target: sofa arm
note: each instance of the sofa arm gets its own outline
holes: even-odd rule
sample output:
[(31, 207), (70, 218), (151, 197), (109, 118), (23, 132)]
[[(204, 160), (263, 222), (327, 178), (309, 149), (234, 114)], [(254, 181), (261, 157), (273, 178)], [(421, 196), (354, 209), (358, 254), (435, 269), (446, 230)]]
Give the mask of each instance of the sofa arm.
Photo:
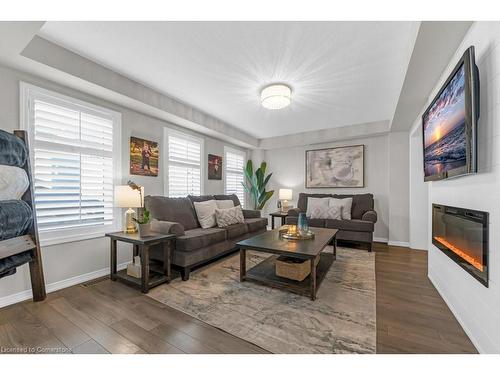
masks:
[(362, 220), (367, 221), (369, 221), (375, 223), (377, 222), (377, 214), (375, 211), (371, 210), (370, 211), (366, 211), (362, 216)]
[(256, 218), (260, 218), (261, 216), (261, 211), (257, 210), (243, 209), (243, 215), (245, 219)]
[(299, 216), (299, 212), (300, 214), (301, 212), (299, 208), (292, 208), (287, 211), (288, 216)]
[(151, 229), (153, 232), (173, 234), (177, 236), (180, 236), (184, 235), (184, 227), (179, 223), (175, 222), (163, 221), (155, 219), (154, 218), (151, 222)]

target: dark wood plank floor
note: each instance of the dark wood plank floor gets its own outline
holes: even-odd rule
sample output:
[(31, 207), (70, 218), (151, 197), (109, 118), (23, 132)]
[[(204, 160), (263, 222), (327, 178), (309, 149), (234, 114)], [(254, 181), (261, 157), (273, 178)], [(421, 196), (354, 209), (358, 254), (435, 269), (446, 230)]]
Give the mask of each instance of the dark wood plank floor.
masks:
[[(101, 353), (267, 353), (263, 349), (231, 335), (160, 303), (123, 284), (106, 279), (76, 286), (49, 294), (46, 301), (39, 303), (28, 301), (0, 309), (0, 348), (16, 348), (23, 352), (28, 348), (45, 348), (44, 352)], [(427, 252), (376, 244), (377, 312), (377, 352), (382, 353), (474, 353), (475, 349), (452, 314), (427, 277)]]

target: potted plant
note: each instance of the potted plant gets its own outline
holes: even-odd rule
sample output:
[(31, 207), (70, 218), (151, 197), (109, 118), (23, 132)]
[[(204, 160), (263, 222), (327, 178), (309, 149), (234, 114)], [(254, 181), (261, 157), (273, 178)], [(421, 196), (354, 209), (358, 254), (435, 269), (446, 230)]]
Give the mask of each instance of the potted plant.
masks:
[(246, 183), (242, 182), (244, 189), (250, 196), (254, 204), (254, 210), (261, 210), (274, 193), (274, 190), (266, 191), (266, 186), (270, 179), (272, 175), (272, 173), (266, 176), (265, 175), (267, 167), (267, 162), (262, 162), (259, 168), (255, 170), (255, 174), (253, 171), (253, 165), (252, 160), (248, 160), (246, 167), (244, 171), (247, 181)]
[(144, 207), (144, 203), (142, 195), (142, 191), (141, 186), (139, 186), (132, 181), (129, 180), (127, 183), (129, 187), (133, 189), (138, 191), (140, 195), (140, 199), (142, 212), (140, 219), (134, 218), (132, 219), (137, 223), (138, 227), (139, 237), (145, 237), (151, 235), (151, 224), (150, 213), (148, 209)]

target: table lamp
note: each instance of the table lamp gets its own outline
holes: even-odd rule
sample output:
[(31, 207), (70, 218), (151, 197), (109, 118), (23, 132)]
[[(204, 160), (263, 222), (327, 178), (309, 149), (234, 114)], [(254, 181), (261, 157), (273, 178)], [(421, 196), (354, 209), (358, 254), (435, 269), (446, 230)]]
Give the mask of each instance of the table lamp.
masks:
[(133, 219), (136, 218), (136, 213), (132, 208), (142, 207), (144, 203), (140, 200), (144, 195), (144, 187), (141, 187), (141, 192), (133, 189), (127, 185), (122, 186), (115, 186), (115, 206), (122, 208), (128, 208), (124, 216), (124, 222), (123, 233), (134, 233), (137, 231), (135, 223)]
[(282, 202), (281, 207), (282, 212), (287, 212), (289, 208), (289, 203), (288, 201), (292, 199), (292, 189), (279, 189), (279, 194), (278, 199)]

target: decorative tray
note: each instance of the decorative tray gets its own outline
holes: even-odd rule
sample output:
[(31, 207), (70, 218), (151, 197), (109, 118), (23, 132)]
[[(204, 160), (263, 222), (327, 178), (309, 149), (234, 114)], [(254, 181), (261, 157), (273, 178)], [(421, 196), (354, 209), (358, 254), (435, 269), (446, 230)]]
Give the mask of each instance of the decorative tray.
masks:
[(313, 232), (309, 230), (309, 231), (303, 234), (297, 233), (293, 233), (293, 234), (285, 232), (286, 233), (280, 233), (281, 238), (291, 240), (302, 240), (313, 239), (315, 235), (314, 232)]

